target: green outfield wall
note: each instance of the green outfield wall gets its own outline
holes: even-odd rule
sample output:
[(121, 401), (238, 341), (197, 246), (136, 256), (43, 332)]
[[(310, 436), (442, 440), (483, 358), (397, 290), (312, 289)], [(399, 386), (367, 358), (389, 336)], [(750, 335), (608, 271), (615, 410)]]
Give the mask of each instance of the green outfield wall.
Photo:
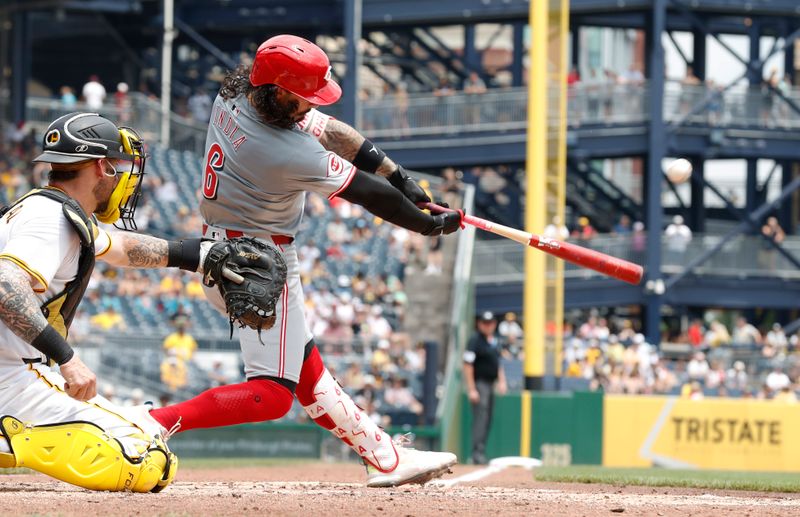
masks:
[[(520, 455), (522, 432), (529, 432), (532, 457), (541, 458), (547, 463), (555, 465), (572, 464), (601, 464), (603, 456), (603, 393), (586, 392), (564, 393), (533, 392), (529, 398), (531, 422), (525, 426), (521, 419), (523, 398), (520, 394), (497, 395), (487, 446), (487, 454), (489, 458)], [(472, 408), (463, 394), (461, 420), (461, 442), (458, 454), (463, 463), (471, 457), (472, 432)]]

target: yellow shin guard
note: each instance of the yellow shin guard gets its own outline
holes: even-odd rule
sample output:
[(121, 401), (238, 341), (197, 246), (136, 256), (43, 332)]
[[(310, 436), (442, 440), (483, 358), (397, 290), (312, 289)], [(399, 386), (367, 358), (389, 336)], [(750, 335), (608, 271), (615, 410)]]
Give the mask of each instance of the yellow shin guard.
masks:
[(137, 459), (128, 457), (117, 440), (111, 438), (93, 423), (77, 422), (37, 426), (27, 426), (11, 416), (3, 416), (0, 420), (0, 436), (4, 435), (9, 443), (15, 463), (8, 466), (30, 468), (74, 485), (93, 490), (147, 492), (158, 492), (170, 484), (174, 478), (178, 464), (176, 456), (170, 452), (165, 443), (159, 438), (152, 439)]

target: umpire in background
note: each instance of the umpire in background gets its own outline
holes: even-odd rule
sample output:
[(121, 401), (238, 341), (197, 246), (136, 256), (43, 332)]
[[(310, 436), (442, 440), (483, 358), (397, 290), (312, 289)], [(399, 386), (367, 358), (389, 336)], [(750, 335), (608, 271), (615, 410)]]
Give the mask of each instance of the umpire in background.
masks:
[(487, 311), (479, 315), (477, 319), (477, 331), (470, 340), (464, 353), (464, 376), (469, 399), (473, 410), (472, 436), (473, 442), (472, 460), (474, 464), (486, 464), (487, 460), (485, 450), (493, 411), (495, 384), (498, 394), (505, 394), (507, 387), (504, 373), (500, 361), (500, 348), (496, 334), (497, 322), (493, 313)]

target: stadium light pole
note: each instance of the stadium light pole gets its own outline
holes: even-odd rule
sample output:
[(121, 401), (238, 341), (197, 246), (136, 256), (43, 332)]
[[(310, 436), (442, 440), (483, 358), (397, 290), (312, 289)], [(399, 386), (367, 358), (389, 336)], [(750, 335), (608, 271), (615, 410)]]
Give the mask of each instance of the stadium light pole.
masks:
[(175, 37), (174, 20), (174, 0), (164, 0), (163, 7), (163, 34), (162, 57), (161, 84), (161, 141), (164, 146), (168, 147), (170, 143), (170, 122), (171, 100), (171, 79), (172, 53), (173, 41)]

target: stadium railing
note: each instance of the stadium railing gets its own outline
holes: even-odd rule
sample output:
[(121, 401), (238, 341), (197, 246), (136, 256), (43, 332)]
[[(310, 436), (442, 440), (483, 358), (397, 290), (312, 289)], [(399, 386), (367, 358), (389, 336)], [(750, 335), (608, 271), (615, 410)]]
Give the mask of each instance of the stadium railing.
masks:
[[(524, 131), (527, 125), (527, 88), (492, 89), (480, 94), (455, 93), (447, 96), (437, 96), (432, 93), (414, 93), (402, 98), (393, 95), (363, 101), (358, 128), (373, 138), (402, 138), (417, 136)], [(664, 114), (666, 122), (724, 128), (795, 129), (800, 127), (800, 117), (791, 105), (774, 93), (757, 87), (722, 90), (712, 86), (687, 86), (671, 80), (664, 90)], [(586, 125), (642, 124), (648, 120), (648, 103), (650, 92), (649, 84), (617, 84), (584, 82), (570, 86), (568, 90), (568, 124), (574, 128)], [(110, 102), (99, 111), (113, 119), (140, 129), (148, 139), (161, 140), (160, 114), (161, 107), (158, 100), (139, 93), (130, 93), (131, 107), (122, 111)], [(171, 148), (202, 153), (205, 142), (206, 124), (172, 113), (171, 118)], [(58, 99), (30, 97), (27, 102), (26, 120), (42, 130), (54, 119), (68, 111)], [(794, 105), (800, 105), (800, 89), (794, 88), (782, 92)], [(341, 117), (341, 106), (336, 104), (324, 108), (325, 113)], [(79, 104), (73, 109), (85, 109), (85, 105)]]
[[(732, 239), (706, 261), (693, 270), (698, 274), (741, 278), (754, 277), (800, 279), (800, 270), (778, 251), (770, 247), (764, 239), (758, 236), (739, 236)], [(474, 266), (476, 283), (521, 282), (524, 276), (524, 248), (515, 243), (495, 240), (477, 241), (475, 247)], [(662, 271), (673, 274), (682, 272), (691, 261), (720, 243), (724, 235), (714, 234), (695, 234), (684, 252), (670, 251), (668, 238), (662, 238)], [(630, 236), (601, 235), (587, 242), (572, 241), (598, 251), (638, 263), (644, 263), (644, 249), (637, 251)], [(583, 278), (601, 276), (596, 272), (566, 262), (564, 274), (566, 278)], [(781, 245), (785, 250), (800, 260), (800, 237), (787, 236)]]

